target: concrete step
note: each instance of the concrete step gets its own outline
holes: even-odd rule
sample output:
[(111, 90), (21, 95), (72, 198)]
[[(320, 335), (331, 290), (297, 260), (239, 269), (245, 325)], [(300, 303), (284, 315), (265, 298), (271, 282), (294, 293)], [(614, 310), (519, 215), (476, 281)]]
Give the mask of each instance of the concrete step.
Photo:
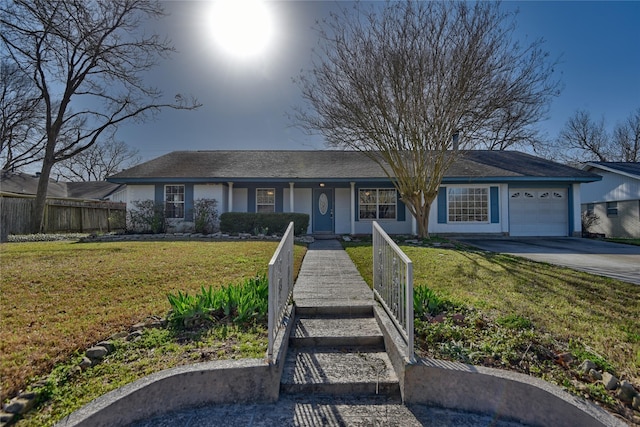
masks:
[(290, 337), (290, 345), (294, 347), (331, 347), (362, 346), (370, 349), (374, 348), (380, 351), (384, 351), (384, 339), (376, 320), (372, 317), (303, 317), (296, 317), (296, 322)]
[(327, 395), (384, 395), (394, 397), (400, 396), (399, 382), (386, 352), (360, 348), (290, 348), (285, 363), (281, 383), (281, 393), (307, 393)]
[(318, 304), (315, 300), (309, 304), (300, 303), (296, 300), (296, 315), (310, 317), (310, 316), (321, 317), (333, 316), (334, 317), (365, 317), (369, 316), (373, 317), (373, 304), (369, 302), (360, 304), (344, 305), (340, 305), (339, 303), (327, 301), (322, 304)]

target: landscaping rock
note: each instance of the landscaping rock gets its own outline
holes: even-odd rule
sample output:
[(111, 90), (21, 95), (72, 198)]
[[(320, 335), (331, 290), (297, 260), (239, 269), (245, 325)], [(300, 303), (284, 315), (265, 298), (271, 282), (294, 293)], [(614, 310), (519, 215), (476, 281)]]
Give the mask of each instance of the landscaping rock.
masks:
[(109, 340), (116, 340), (126, 338), (129, 333), (125, 331), (124, 331), (111, 335), (113, 336), (109, 337)]
[(108, 353), (108, 351), (105, 347), (101, 346), (95, 346), (86, 350), (85, 355), (89, 358), (93, 360), (100, 360), (104, 358)]
[(619, 381), (617, 378), (608, 372), (604, 371), (602, 375), (602, 381), (604, 385), (607, 390), (614, 390), (618, 387)]
[(574, 359), (573, 355), (569, 352), (563, 352), (556, 355), (557, 360), (563, 364), (567, 364), (571, 363)]
[(129, 341), (133, 341), (138, 339), (142, 337), (142, 333), (143, 334), (141, 330), (136, 330), (138, 331), (134, 331), (127, 335), (126, 340)]
[(15, 414), (10, 413), (2, 411), (0, 411), (0, 427), (4, 427), (9, 425), (13, 423), (16, 416)]
[(4, 407), (4, 411), (9, 413), (16, 414), (23, 414), (30, 410), (35, 404), (35, 399), (14, 398)]
[(592, 370), (598, 369), (595, 363), (588, 359), (587, 359), (582, 362), (582, 363), (579, 368), (580, 372), (586, 374), (590, 373), (591, 369)]
[(114, 351), (115, 347), (112, 341), (106, 340), (108, 341), (102, 341), (97, 344), (96, 345), (96, 346), (100, 346), (105, 348), (106, 349), (108, 353), (112, 353)]
[(598, 371), (595, 369), (590, 369), (588, 373), (588, 374), (592, 379), (597, 380), (602, 380), (602, 374)]
[(92, 360), (89, 358), (85, 356), (79, 364), (78, 366), (83, 370), (84, 370), (92, 366), (93, 364)]
[(638, 394), (633, 385), (629, 381), (623, 380), (620, 384), (620, 386), (617, 393), (617, 397), (622, 401), (626, 403), (632, 403), (633, 398)]
[(633, 397), (632, 404), (633, 409), (637, 410), (635, 411), (640, 411), (640, 394), (637, 394), (637, 395)]

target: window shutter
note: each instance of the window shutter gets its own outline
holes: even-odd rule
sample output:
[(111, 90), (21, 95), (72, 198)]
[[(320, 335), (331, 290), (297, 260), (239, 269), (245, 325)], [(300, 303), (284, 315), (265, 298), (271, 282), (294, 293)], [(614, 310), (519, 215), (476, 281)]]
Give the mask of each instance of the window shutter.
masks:
[(400, 200), (401, 198), (400, 193), (397, 190), (396, 193), (397, 200), (396, 198), (397, 208), (396, 206), (397, 212), (397, 221), (402, 222), (406, 221), (406, 211), (405, 204)]
[(437, 201), (438, 223), (443, 224), (447, 224), (447, 198), (446, 187), (440, 187), (438, 192)]
[(499, 187), (490, 187), (490, 199), (491, 219), (491, 223), (499, 223)]

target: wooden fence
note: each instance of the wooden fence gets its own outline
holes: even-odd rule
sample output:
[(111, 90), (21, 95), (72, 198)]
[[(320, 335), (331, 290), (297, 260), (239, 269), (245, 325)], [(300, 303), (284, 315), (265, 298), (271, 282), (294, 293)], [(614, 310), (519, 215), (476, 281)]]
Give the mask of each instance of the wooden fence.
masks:
[[(121, 203), (98, 201), (90, 201), (74, 199), (47, 199), (45, 210), (45, 232), (49, 233), (72, 232), (108, 232), (123, 229), (125, 224), (126, 205)], [(12, 234), (30, 234), (31, 230), (32, 214), (35, 204), (35, 196), (10, 195), (6, 194), (0, 194), (0, 233), (5, 236)]]

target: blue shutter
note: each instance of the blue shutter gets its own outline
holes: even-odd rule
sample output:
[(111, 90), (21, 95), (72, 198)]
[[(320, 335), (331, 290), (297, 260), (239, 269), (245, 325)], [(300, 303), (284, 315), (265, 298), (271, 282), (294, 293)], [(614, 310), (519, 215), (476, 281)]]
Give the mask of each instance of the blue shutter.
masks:
[(248, 188), (247, 195), (248, 198), (247, 203), (247, 212), (255, 213), (256, 211), (256, 187), (252, 186)]
[(193, 221), (194, 195), (194, 189), (193, 184), (185, 184), (185, 193), (184, 197), (185, 197), (184, 203), (185, 215), (185, 221)]
[(443, 224), (447, 223), (447, 196), (446, 187), (440, 187), (438, 193), (437, 197), (437, 201), (438, 223)]
[(490, 187), (490, 199), (491, 219), (491, 223), (499, 223), (499, 191), (498, 187)]
[(397, 221), (402, 222), (406, 220), (406, 212), (405, 204), (400, 200), (401, 198), (400, 194), (396, 189), (397, 201)]
[(354, 200), (355, 198), (354, 215), (355, 218), (354, 218), (356, 222), (359, 221), (359, 188), (356, 186), (354, 190), (355, 191), (355, 195)]
[(155, 187), (155, 198), (154, 202), (162, 204), (164, 206), (165, 197), (164, 190), (164, 185), (162, 184), (156, 184)]

